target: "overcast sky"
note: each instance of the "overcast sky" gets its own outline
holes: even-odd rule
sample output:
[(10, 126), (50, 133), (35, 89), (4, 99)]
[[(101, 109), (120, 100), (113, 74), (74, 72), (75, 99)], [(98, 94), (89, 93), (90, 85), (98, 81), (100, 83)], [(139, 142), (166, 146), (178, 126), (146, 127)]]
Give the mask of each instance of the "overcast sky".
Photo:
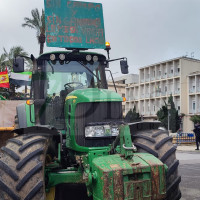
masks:
[[(95, 0), (91, 1), (87, 1), (102, 3), (104, 10), (104, 19), (106, 40), (111, 43), (111, 58), (127, 57), (131, 73), (138, 73), (138, 68), (148, 65), (173, 58), (187, 55), (191, 58), (191, 53), (194, 52), (194, 58), (200, 59), (200, 0)], [(22, 28), (21, 24), (24, 22), (24, 17), (31, 17), (31, 10), (37, 7), (40, 11), (44, 6), (44, 0), (0, 0), (0, 55), (4, 46), (8, 51), (12, 46), (21, 45), (29, 53), (38, 56), (39, 50), (39, 46), (37, 42), (35, 30), (27, 28)], [(119, 63), (117, 62), (110, 67), (117, 77), (120, 75)], [(52, 49), (45, 47), (45, 52), (52, 50)], [(104, 53), (104, 51), (99, 52)]]

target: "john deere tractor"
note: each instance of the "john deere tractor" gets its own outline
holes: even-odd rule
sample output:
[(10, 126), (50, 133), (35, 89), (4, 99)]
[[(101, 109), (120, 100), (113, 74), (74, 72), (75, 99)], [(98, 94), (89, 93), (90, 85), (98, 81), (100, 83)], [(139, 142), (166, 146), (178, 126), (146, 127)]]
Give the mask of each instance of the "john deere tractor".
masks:
[[(15, 121), (15, 136), (7, 141), (7, 145), (1, 148), (0, 161), (0, 200), (64, 200), (68, 199), (120, 200), (177, 200), (182, 197), (179, 189), (180, 177), (177, 170), (179, 163), (175, 155), (176, 148), (172, 144), (172, 138), (168, 136), (168, 132), (159, 128), (157, 123), (142, 123), (128, 124), (123, 121), (122, 110), (122, 97), (118, 94), (108, 90), (106, 79), (106, 72), (111, 61), (120, 60), (122, 73), (128, 73), (127, 59), (123, 58), (112, 60), (99, 53), (84, 51), (84, 44), (81, 49), (75, 47), (70, 50), (51, 52), (40, 55), (37, 59), (31, 54), (33, 66), (31, 93), (31, 98), (24, 104), (17, 106), (17, 113)], [(82, 7), (86, 12), (81, 13), (85, 16), (89, 12), (96, 12), (102, 7), (96, 4), (67, 1), (63, 1), (63, 7), (59, 2), (51, 7), (51, 1), (47, 1), (47, 6), (53, 9), (56, 5), (60, 9), (67, 5), (69, 10)], [(15, 72), (22, 72), (24, 67), (24, 57), (16, 57), (13, 67)], [(70, 28), (73, 34), (73, 39), (69, 38), (71, 43), (76, 42), (75, 45), (82, 40), (75, 40), (74, 34), (85, 29), (78, 27)], [(96, 22), (94, 30), (101, 21), (99, 17), (93, 21), (88, 19), (81, 22), (88, 26)], [(47, 42), (54, 42), (56, 36), (52, 30), (53, 36)], [(73, 12), (73, 17), (78, 14), (82, 12)], [(52, 19), (47, 17), (51, 23), (55, 23)], [(101, 39), (92, 41), (101, 43)], [(81, 19), (71, 21), (78, 23)], [(109, 52), (110, 46), (105, 48)], [(91, 32), (87, 33), (92, 37)], [(59, 19), (57, 23), (62, 23)], [(53, 30), (57, 27), (52, 26)]]
[[(177, 173), (178, 162), (175, 158), (175, 149), (167, 132), (157, 129), (157, 125), (153, 124), (138, 123), (129, 126), (122, 119), (122, 97), (114, 92), (107, 90), (107, 86), (105, 72), (108, 62), (105, 56), (100, 54), (77, 51), (63, 51), (43, 54), (37, 59), (31, 56), (34, 66), (32, 82), (32, 92), (33, 98), (25, 104), (21, 104), (17, 108), (16, 127), (16, 137), (9, 139), (6, 146), (2, 148), (3, 154), (0, 160), (0, 200), (12, 199), (16, 200), (39, 199), (86, 199), (90, 197), (94, 199), (135, 199), (140, 200), (144, 199), (153, 200), (162, 199), (175, 200), (180, 199), (179, 183), (180, 179)], [(23, 65), (23, 58), (16, 58), (14, 65), (17, 70)], [(122, 61), (122, 69), (127, 67), (126, 61)], [(76, 191), (71, 194), (66, 192)]]

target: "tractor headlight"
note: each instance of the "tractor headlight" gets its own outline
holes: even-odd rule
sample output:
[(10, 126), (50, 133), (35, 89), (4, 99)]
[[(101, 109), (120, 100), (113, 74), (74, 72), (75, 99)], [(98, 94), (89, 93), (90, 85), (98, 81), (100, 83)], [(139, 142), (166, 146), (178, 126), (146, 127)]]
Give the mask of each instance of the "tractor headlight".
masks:
[(102, 137), (113, 136), (117, 136), (119, 133), (119, 128), (115, 126), (105, 125), (101, 125), (103, 126), (89, 126), (85, 127), (85, 137)]
[(119, 133), (119, 128), (117, 127), (112, 127), (111, 131), (112, 135), (113, 136), (117, 136)]

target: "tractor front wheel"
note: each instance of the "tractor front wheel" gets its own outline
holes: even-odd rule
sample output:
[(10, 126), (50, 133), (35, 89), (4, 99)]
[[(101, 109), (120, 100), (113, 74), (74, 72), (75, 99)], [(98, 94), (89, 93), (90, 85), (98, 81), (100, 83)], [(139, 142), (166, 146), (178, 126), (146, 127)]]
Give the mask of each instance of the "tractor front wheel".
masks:
[(0, 200), (6, 200), (10, 199), (15, 200), (43, 200), (46, 198), (45, 191), (45, 187), (44, 172), (46, 153), (48, 146), (48, 138), (40, 136), (25, 135), (23, 136), (19, 136), (8, 140), (7, 145), (1, 148), (3, 154), (0, 160)]
[(133, 141), (138, 150), (138, 152), (147, 153), (153, 154), (155, 157), (159, 158), (162, 162), (168, 166), (168, 170), (166, 176), (167, 195), (166, 200), (179, 200), (181, 197), (181, 193), (179, 189), (179, 184), (181, 180), (181, 178), (178, 174), (178, 168), (179, 162), (176, 158), (176, 148), (172, 143), (172, 137), (168, 136), (168, 132), (167, 131), (159, 130), (148, 130), (146, 131), (139, 131), (133, 134), (132, 135)]

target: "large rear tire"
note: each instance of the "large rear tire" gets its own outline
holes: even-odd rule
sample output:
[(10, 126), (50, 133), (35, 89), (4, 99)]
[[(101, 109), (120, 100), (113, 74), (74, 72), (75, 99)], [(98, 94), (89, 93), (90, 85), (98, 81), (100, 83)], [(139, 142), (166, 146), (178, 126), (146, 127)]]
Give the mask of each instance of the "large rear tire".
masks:
[(139, 131), (135, 133), (132, 133), (132, 136), (134, 144), (137, 148), (139, 153), (140, 152), (149, 153), (160, 159), (162, 162), (168, 166), (168, 170), (166, 176), (167, 196), (166, 200), (179, 200), (181, 197), (181, 193), (179, 189), (179, 184), (181, 180), (181, 178), (178, 174), (178, 168), (179, 162), (176, 158), (176, 148), (172, 143), (172, 137), (168, 136), (168, 132), (167, 131), (159, 130), (148, 130), (146, 131)]
[(7, 145), (1, 148), (3, 154), (0, 160), (0, 199), (3, 200), (45, 200), (45, 187), (44, 172), (46, 153), (48, 146), (48, 139), (44, 137), (40, 136), (34, 136), (27, 135), (23, 136), (19, 136), (8, 140)]

